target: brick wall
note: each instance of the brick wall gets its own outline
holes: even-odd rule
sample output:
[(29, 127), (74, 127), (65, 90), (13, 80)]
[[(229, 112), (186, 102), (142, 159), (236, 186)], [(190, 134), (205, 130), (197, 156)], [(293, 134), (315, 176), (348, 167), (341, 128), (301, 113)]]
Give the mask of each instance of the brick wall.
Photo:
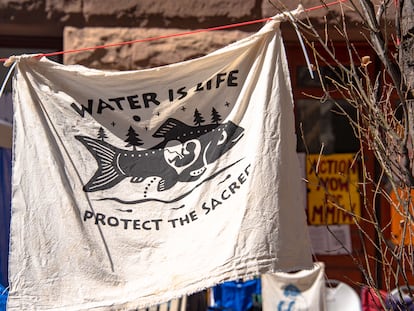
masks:
[[(299, 0), (211, 0), (207, 1), (187, 0), (166, 1), (162, 0), (114, 0), (0, 0), (0, 35), (56, 37), (63, 39), (63, 48), (66, 50), (158, 36), (258, 19), (272, 16), (284, 9), (294, 9), (298, 6)], [(170, 39), (64, 55), (64, 61), (67, 65), (75, 63), (102, 69), (135, 69), (152, 67), (198, 57), (257, 31), (262, 25), (257, 24), (230, 30), (210, 32)], [(283, 26), (285, 40), (291, 41), (298, 40), (290, 25), (286, 22)], [(311, 13), (312, 20), (319, 24), (327, 11), (323, 9)], [(306, 9), (320, 4), (320, 0), (301, 1)], [(339, 16), (339, 5), (329, 7), (334, 16)], [(356, 20), (355, 14), (345, 7), (352, 22)]]

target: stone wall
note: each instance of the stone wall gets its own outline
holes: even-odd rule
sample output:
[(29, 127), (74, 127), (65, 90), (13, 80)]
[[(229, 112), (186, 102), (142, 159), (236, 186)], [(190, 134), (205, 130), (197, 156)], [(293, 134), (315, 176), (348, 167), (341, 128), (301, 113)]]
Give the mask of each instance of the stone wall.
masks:
[[(68, 50), (165, 35), (259, 19), (272, 16), (283, 10), (295, 9), (298, 5), (299, 0), (211, 0), (207, 1), (185, 0), (168, 1), (162, 0), (116, 0), (0, 0), (0, 35), (55, 37), (63, 37), (63, 49)], [(75, 63), (102, 69), (135, 69), (152, 67), (188, 59), (204, 55), (229, 43), (244, 37), (260, 29), (261, 23), (223, 31), (206, 32), (170, 39), (153, 41), (65, 55), (64, 62), (68, 64)], [(282, 27), (286, 41), (297, 41), (297, 37), (289, 23), (284, 23)], [(326, 8), (310, 12), (310, 17), (317, 24), (322, 22), (327, 13)], [(349, 26), (357, 23), (356, 14), (345, 4), (341, 7), (346, 11), (349, 19)], [(340, 6), (336, 5), (328, 8), (333, 18), (340, 16)], [(301, 1), (306, 9), (320, 4), (320, 0)], [(358, 34), (360, 30), (352, 32)]]
[[(206, 32), (167, 39), (157, 40), (88, 51), (64, 55), (64, 63), (69, 64), (80, 64), (90, 67), (111, 70), (117, 69), (124, 70), (154, 67), (199, 57), (222, 47), (246, 36), (251, 33), (235, 30), (233, 31), (224, 31)], [(189, 29), (168, 28), (113, 28), (91, 27), (80, 29), (81, 28), (66, 27), (64, 33), (64, 50), (108, 44), (133, 40), (163, 36), (189, 31)]]

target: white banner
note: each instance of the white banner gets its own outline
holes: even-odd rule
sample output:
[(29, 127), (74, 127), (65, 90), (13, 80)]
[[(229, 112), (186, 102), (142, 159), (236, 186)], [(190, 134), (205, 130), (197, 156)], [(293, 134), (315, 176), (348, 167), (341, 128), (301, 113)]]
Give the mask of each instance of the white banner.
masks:
[(266, 24), (258, 33), (201, 58), (154, 69), (122, 72), (108, 72), (77, 66), (64, 66), (48, 60), (22, 56), (18, 60), (14, 84), (15, 120), (11, 241), (9, 310), (127, 310), (161, 302), (206, 288), (225, 281), (248, 277), (271, 271), (287, 271), (311, 266), (310, 244), (307, 233), (296, 148), (292, 98), (287, 65), (278, 20)]

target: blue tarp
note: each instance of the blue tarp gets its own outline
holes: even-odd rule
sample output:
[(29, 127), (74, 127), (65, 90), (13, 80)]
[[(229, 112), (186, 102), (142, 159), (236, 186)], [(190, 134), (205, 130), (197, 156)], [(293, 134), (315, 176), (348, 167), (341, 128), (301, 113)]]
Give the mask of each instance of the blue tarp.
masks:
[(261, 295), (261, 283), (259, 278), (250, 280), (244, 282), (242, 281), (237, 281), (225, 282), (222, 284), (213, 287), (213, 293), (215, 305), (209, 310), (224, 310), (241, 311), (245, 311), (249, 310), (253, 307), (254, 295)]
[(6, 309), (6, 304), (8, 295), (8, 291), (1, 285), (0, 286), (0, 311), (5, 311)]
[(11, 197), (11, 149), (0, 148), (0, 284), (7, 288), (8, 284), (8, 264), (9, 242), (10, 221)]

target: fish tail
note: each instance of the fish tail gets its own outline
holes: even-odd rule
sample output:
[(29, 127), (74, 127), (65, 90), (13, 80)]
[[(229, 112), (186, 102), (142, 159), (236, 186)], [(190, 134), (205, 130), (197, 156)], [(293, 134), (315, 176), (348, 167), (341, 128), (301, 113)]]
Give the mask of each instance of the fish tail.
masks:
[(75, 138), (81, 142), (94, 157), (98, 164), (98, 168), (96, 172), (86, 185), (82, 188), (86, 192), (91, 192), (108, 189), (116, 185), (126, 177), (119, 169), (116, 164), (117, 158), (119, 154), (119, 150), (113, 146), (103, 141), (84, 136), (75, 136)]

